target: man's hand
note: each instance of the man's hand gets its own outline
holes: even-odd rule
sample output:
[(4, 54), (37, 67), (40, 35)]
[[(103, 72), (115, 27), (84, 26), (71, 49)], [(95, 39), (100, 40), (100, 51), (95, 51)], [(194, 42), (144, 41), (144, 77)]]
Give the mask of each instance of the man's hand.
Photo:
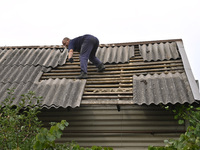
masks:
[(71, 57), (69, 60), (70, 63), (73, 63), (74, 59)]
[(68, 54), (68, 58), (70, 63), (73, 63), (74, 59), (73, 61), (73, 49), (70, 49)]

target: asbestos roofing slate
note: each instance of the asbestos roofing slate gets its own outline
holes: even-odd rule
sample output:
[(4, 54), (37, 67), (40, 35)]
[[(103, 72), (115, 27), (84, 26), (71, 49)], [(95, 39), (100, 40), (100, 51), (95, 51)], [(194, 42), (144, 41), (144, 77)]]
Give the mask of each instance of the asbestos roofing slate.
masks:
[(145, 62), (146, 61), (150, 61), (167, 60), (176, 59), (180, 58), (180, 57), (177, 46), (175, 42), (170, 43), (168, 42), (164, 43), (160, 42), (162, 43), (146, 44), (139, 45), (139, 49), (142, 56)]
[(18, 83), (35, 82), (36, 77), (40, 74), (39, 73), (46, 70), (46, 68), (44, 68), (41, 66), (28, 66), (30, 65), (22, 66), (21, 65), (19, 66), (14, 65), (15, 66), (7, 66), (2, 69), (0, 75), (0, 82), (3, 83), (14, 83), (14, 82)]
[(123, 63), (128, 62), (130, 58), (134, 56), (134, 46), (113, 46), (115, 47), (110, 46), (108, 47), (99, 47), (96, 53), (96, 56), (104, 63)]
[(67, 56), (67, 50), (65, 49), (61, 52), (60, 50), (47, 48), (38, 48), (36, 49), (30, 48), (23, 49), (17, 48), (13, 49), (5, 49), (0, 51), (0, 64), (5, 66), (10, 65), (10, 66), (15, 65), (32, 65), (36, 66), (39, 65), (47, 67), (55, 67), (58, 65), (62, 65), (65, 63)]
[(193, 103), (195, 101), (191, 91), (191, 89), (186, 76), (185, 73), (179, 73), (171, 74), (173, 73), (166, 74), (162, 73), (161, 75), (157, 74), (151, 75), (149, 74), (145, 76), (143, 75), (138, 76), (134, 75), (133, 78), (133, 101), (137, 104), (141, 105), (142, 104), (148, 104), (146, 105), (155, 104), (166, 104), (170, 103), (172, 104), (179, 103), (183, 104), (187, 102), (189, 103)]
[[(0, 102), (2, 102), (7, 96), (7, 89), (10, 88), (10, 89), (15, 88), (13, 93), (15, 98), (14, 102), (13, 100), (13, 105), (17, 105), (21, 99), (21, 95), (25, 93), (28, 93), (28, 91), (34, 91), (36, 95), (37, 96), (41, 96), (42, 98), (42, 107), (46, 107), (49, 108), (54, 107), (56, 108), (61, 107), (65, 108), (70, 106), (72, 108), (80, 106), (80, 101), (81, 103), (82, 96), (86, 82), (86, 80), (79, 80), (65, 79), (59, 80), (61, 79), (52, 80), (54, 79), (50, 79), (48, 80), (44, 80), (40, 82), (35, 83), (31, 83), (29, 82), (25, 84), (21, 83), (20, 84), (14, 83), (8, 83), (6, 84), (0, 83), (0, 87), (1, 91), (0, 90), (1, 97)], [(37, 102), (33, 102), (34, 105)]]

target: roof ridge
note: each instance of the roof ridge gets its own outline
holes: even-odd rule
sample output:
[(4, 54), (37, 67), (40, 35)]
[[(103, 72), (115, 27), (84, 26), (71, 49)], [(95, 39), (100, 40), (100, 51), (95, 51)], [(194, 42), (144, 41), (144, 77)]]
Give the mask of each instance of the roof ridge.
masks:
[(0, 46), (1, 49), (10, 48), (66, 48), (62, 45), (35, 45), (31, 46)]
[(104, 44), (100, 44), (100, 47), (109, 46), (123, 46), (134, 45), (145, 44), (156, 43), (171, 42), (182, 41), (182, 39), (170, 39), (166, 40), (159, 40), (145, 41), (132, 42), (118, 43)]
[[(98, 45), (101, 47), (108, 46), (125, 46), (132, 45), (145, 44), (154, 43), (169, 42), (182, 41), (182, 39), (169, 39), (167, 40), (160, 40), (144, 41), (132, 42), (118, 43), (114, 43), (102, 44)], [(10, 48), (66, 48), (62, 45), (34, 45), (30, 46), (0, 46), (1, 49)]]

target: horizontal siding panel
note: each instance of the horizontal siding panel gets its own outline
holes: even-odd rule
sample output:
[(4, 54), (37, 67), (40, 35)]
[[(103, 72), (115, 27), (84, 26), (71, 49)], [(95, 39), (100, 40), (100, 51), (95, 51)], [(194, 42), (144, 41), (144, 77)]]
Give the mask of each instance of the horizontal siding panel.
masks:
[[(55, 111), (58, 113), (54, 114), (54, 112), (45, 111), (43, 112), (43, 116), (47, 116), (51, 115), (52, 117), (60, 115), (58, 116), (71, 116), (73, 113), (73, 116), (88, 115), (92, 115), (90, 114), (97, 115), (105, 115), (103, 114), (110, 115), (116, 115), (123, 114), (123, 112), (118, 112), (118, 114), (116, 113), (117, 109), (117, 107), (115, 107), (111, 110), (106, 110), (106, 112), (103, 112), (101, 111), (106, 109), (100, 107), (100, 109), (96, 109), (92, 110), (88, 109), (89, 110), (82, 110), (80, 115), (79, 113), (75, 114), (74, 113), (75, 111), (79, 112), (79, 110), (75, 110), (63, 113), (64, 110), (65, 112), (65, 109), (61, 109), (61, 111)], [(149, 116), (159, 114), (163, 116), (165, 116), (163, 115), (169, 116), (169, 112), (161, 110), (147, 110), (149, 111), (141, 109), (138, 110), (133, 107), (131, 107), (129, 108), (134, 110), (123, 110), (126, 111), (126, 115), (145, 115)]]
[[(177, 121), (175, 120), (168, 120), (162, 121), (164, 120), (157, 122), (159, 121), (154, 120), (148, 121), (150, 120), (139, 120), (134, 119), (136, 120), (123, 120), (125, 121), (121, 122), (121, 125), (128, 126), (146, 126), (148, 124), (150, 126), (155, 126), (156, 123), (156, 126), (172, 126), (177, 125)], [(115, 120), (111, 119), (104, 121), (95, 119), (95, 122), (91, 121), (91, 119), (88, 119), (86, 123), (85, 121), (87, 120), (85, 118), (84, 121), (80, 123), (80, 119), (79, 121), (75, 120), (71, 120), (67, 118), (70, 123), (70, 126), (77, 126), (75, 125), (80, 124), (82, 126), (91, 126), (89, 125), (96, 126), (115, 126), (119, 124), (119, 120)], [(44, 126), (48, 126), (49, 119), (48, 117), (46, 118), (40, 117), (43, 121)], [(58, 122), (61, 120), (59, 119), (64, 119), (62, 118), (57, 118), (57, 119), (52, 117), (51, 120), (54, 122)]]
[(177, 121), (173, 119), (173, 116), (170, 112), (160, 108), (159, 106), (141, 106), (133, 105), (134, 107), (125, 106), (121, 106), (121, 110), (118, 112), (115, 106), (110, 106), (99, 107), (95, 106), (91, 107), (87, 106), (73, 109), (43, 109), (43, 110), (39, 117), (43, 122), (45, 127), (49, 127), (48, 122), (59, 122), (63, 119), (68, 121), (69, 125), (63, 132), (62, 138), (57, 140), (58, 143), (63, 143), (72, 141), (76, 141), (79, 145), (83, 146), (88, 147), (95, 145), (102, 146), (107, 146), (112, 147), (116, 150), (123, 149), (137, 149), (135, 148), (143, 149), (147, 149), (148, 146), (152, 145), (156, 146), (160, 146), (164, 145), (164, 140), (171, 138), (177, 138), (181, 133), (185, 131), (185, 125), (179, 125)]
[[(123, 116), (123, 119), (132, 120), (147, 120), (145, 119), (150, 120), (155, 119), (166, 120), (162, 118), (164, 117), (163, 116), (157, 117), (159, 116), (142, 116), (130, 115), (128, 116)], [(84, 119), (89, 120), (93, 119), (98, 120), (115, 120), (122, 119), (122, 116), (116, 115), (112, 115), (112, 118), (111, 116), (97, 115), (99, 116), (92, 115), (88, 115), (87, 118)], [(81, 116), (73, 116), (77, 118), (72, 119), (74, 118), (68, 118), (66, 119), (72, 120), (76, 120), (76, 119), (80, 120), (84, 120), (83, 119), (82, 117), (84, 116), (79, 115)], [(172, 116), (165, 116), (165, 118), (169, 120), (173, 118)], [(61, 117), (57, 116), (57, 118), (55, 118), (55, 121), (59, 120), (64, 117)], [(47, 117), (46, 119), (48, 119)], [(53, 117), (52, 119), (54, 119)]]
[(184, 131), (185, 127), (182, 127), (178, 128), (175, 126), (156, 126), (158, 125), (150, 126), (149, 125), (143, 126), (142, 125), (136, 126), (123, 126), (123, 127), (118, 125), (114, 126), (113, 125), (109, 126), (106, 126), (101, 125), (97, 126), (76, 126), (70, 126), (70, 128), (67, 128), (66, 131), (73, 132), (73, 131), (78, 132), (78, 131), (83, 132), (81, 131), (90, 132), (116, 132), (120, 130), (122, 132), (131, 132), (135, 133), (140, 132), (154, 132), (152, 133), (161, 132), (170, 132), (174, 131), (179, 132)]
[(132, 148), (132, 150), (137, 148), (141, 148), (147, 150), (147, 147), (151, 145), (158, 146), (164, 146), (164, 140), (168, 139), (169, 138), (173, 138), (178, 139), (176, 138), (180, 135), (178, 134), (162, 134), (164, 135), (158, 134), (153, 134), (155, 135), (147, 134), (116, 134), (111, 136), (106, 134), (107, 135), (101, 134), (91, 134), (83, 136), (78, 135), (69, 133), (68, 136), (63, 135), (63, 138), (58, 140), (60, 143), (67, 141), (65, 140), (72, 141), (76, 141), (82, 146), (91, 146), (95, 145), (112, 147), (116, 150), (123, 149), (127, 149), (127, 147)]

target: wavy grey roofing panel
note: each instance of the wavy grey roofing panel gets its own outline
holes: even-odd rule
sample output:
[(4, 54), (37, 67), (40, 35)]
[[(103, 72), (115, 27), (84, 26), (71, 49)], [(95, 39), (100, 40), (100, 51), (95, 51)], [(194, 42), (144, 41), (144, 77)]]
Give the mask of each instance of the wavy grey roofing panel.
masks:
[(5, 97), (6, 98), (8, 94), (7, 93), (7, 89), (10, 89), (17, 86), (17, 83), (9, 83), (3, 84), (5, 83), (0, 83), (0, 97), (1, 95), (0, 100), (0, 104), (4, 99), (5, 101)]
[(96, 56), (104, 63), (122, 63), (129, 62), (129, 60), (133, 55), (134, 57), (134, 46), (119, 46), (121, 47), (115, 46), (113, 47), (111, 46), (107, 47), (99, 47), (96, 53)]
[(142, 104), (148, 104), (146, 105), (155, 104), (161, 104), (159, 103), (166, 104), (170, 103), (172, 104), (179, 103), (183, 104), (184, 103), (192, 103), (195, 101), (192, 94), (186, 75), (183, 73), (179, 73), (171, 74), (173, 73), (165, 74), (163, 73), (159, 75), (157, 74), (151, 75), (149, 74), (145, 76), (143, 75), (138, 76), (134, 75), (133, 78), (133, 101), (137, 104), (141, 105)]
[(85, 84), (86, 84), (86, 80), (79, 80), (65, 79), (59, 80), (61, 79), (52, 80), (54, 79), (50, 79), (48, 80), (44, 80), (40, 82), (36, 83), (33, 83), (29, 82), (25, 84), (21, 83), (20, 84), (16, 83), (8, 83), (6, 84), (0, 83), (0, 91), (1, 97), (0, 102), (1, 102), (6, 98), (7, 94), (7, 92), (6, 92), (8, 88), (15, 88), (15, 90), (14, 94), (15, 100), (13, 101), (13, 105), (17, 105), (21, 99), (21, 95), (26, 93), (29, 91), (34, 91), (37, 97), (38, 96), (43, 96), (42, 107), (46, 107), (49, 108), (54, 107), (56, 108), (61, 107), (65, 108), (70, 106), (70, 107), (74, 108), (75, 107), (80, 106), (80, 104), (84, 90)]
[(142, 56), (145, 62), (146, 61), (150, 61), (167, 60), (176, 59), (180, 58), (179, 52), (178, 51), (177, 46), (175, 42), (170, 43), (168, 42), (164, 43), (147, 44), (139, 45), (139, 49)]
[(41, 66), (28, 66), (30, 65), (24, 66), (20, 66), (22, 65), (18, 66), (14, 65), (15, 66), (5, 66), (5, 67), (1, 69), (0, 76), (0, 83), (14, 83), (14, 82), (18, 83), (35, 82), (35, 80), (39, 73), (46, 70), (46, 68), (44, 68)]
[(55, 67), (58, 65), (63, 65), (65, 62), (67, 58), (67, 51), (65, 48), (62, 53), (61, 51), (54, 48), (36, 48), (38, 49), (30, 48), (23, 49), (17, 48), (13, 49), (5, 49), (0, 51), (0, 64), (7, 65), (32, 65), (36, 66), (38, 65), (48, 67)]
[[(84, 90), (85, 84), (86, 84), (86, 80), (82, 80), (62, 79), (63, 80), (58, 79), (54, 80), (50, 79), (48, 80), (44, 80), (41, 82), (39, 84), (37, 88), (38, 89), (35, 89), (37, 95), (44, 97), (43, 106), (46, 107), (53, 107), (51, 106), (58, 107), (63, 107), (65, 108), (69, 106), (74, 107), (80, 106), (80, 104)], [(34, 91), (34, 88), (33, 89)]]

